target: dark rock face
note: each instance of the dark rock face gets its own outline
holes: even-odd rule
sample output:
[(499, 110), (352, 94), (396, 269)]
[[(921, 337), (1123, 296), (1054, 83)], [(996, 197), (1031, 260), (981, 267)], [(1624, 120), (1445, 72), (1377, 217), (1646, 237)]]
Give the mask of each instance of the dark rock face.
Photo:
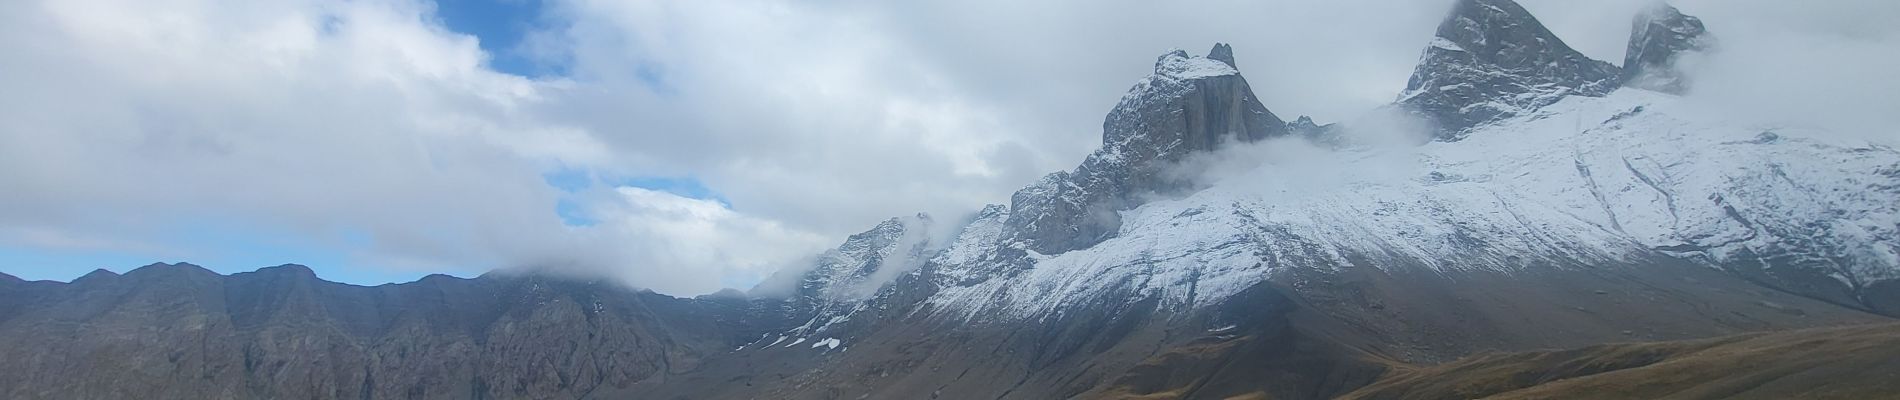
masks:
[(1210, 51), (1207, 58), (1225, 63), (1231, 67), (1237, 67), (1237, 65), (1230, 45), (1223, 43), (1217, 43)]
[(1245, 80), (1235, 69), (1230, 47), (1218, 44), (1208, 57), (1192, 57), (1179, 50), (1162, 55), (1156, 62), (1155, 73), (1134, 86), (1104, 121), (1104, 146), (1073, 171), (1055, 173), (1013, 195), (1009, 222), (1028, 249), (1044, 254), (1056, 254), (1093, 245), (1113, 235), (1120, 223), (1116, 212), (1141, 204), (1143, 196), (1180, 190), (1186, 184), (1164, 176), (1164, 169), (1192, 154), (1213, 150), (1229, 141), (1249, 142), (1288, 134), (1287, 124), (1260, 103)]
[(1431, 45), (1426, 51), (1397, 103), (1433, 123), (1437, 140), (1457, 140), (1468, 128), (1500, 119), (1531, 112), (1569, 95), (1602, 96), (1618, 88), (1621, 74), (1617, 66), (1589, 58), (1568, 46), (1522, 7), (1509, 0), (1461, 0), (1438, 29)]
[(1675, 8), (1664, 4), (1658, 4), (1635, 17), (1623, 67), (1623, 78), (1626, 86), (1641, 88), (1668, 93), (1681, 94), (1687, 91), (1690, 83), (1680, 70), (1674, 66), (1677, 57), (1685, 53), (1708, 50), (1712, 43), (1701, 20), (1695, 17), (1685, 15)]

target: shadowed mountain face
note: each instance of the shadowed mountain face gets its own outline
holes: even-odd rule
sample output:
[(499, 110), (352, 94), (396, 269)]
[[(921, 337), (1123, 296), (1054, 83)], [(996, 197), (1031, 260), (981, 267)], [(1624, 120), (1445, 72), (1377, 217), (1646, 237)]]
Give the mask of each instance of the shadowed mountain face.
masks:
[[(1893, 322), (1900, 299), (1900, 151), (1691, 116), (1668, 90), (1618, 90), (1623, 71), (1572, 51), (1520, 7), (1506, 0), (1464, 0), (1442, 24), (1404, 97), (1396, 105), (1436, 121), (1439, 141), (1410, 150), (1405, 171), (1375, 170), (1359, 162), (1395, 156), (1342, 141), (1339, 131), (1304, 118), (1288, 123), (1260, 105), (1225, 44), (1200, 57), (1170, 50), (1105, 118), (1102, 148), (1073, 170), (1051, 175), (961, 222), (920, 215), (886, 220), (820, 256), (810, 269), (782, 272), (751, 293), (674, 298), (593, 281), (535, 275), (433, 276), (411, 283), (364, 287), (325, 282), (295, 264), (224, 276), (187, 264), (154, 264), (120, 275), (100, 270), (69, 283), (28, 282), (0, 274), (0, 398), (508, 398), (1040, 399), (1055, 398), (1548, 398), (1586, 392), (1614, 397), (1845, 396), (1887, 393), (1891, 386), (1876, 378), (1826, 379), (1847, 367), (1878, 377), (1900, 373), (1885, 351), (1896, 334), (1887, 326), (1720, 337), (1754, 332)], [(1270, 162), (1238, 181), (1198, 182), (1168, 173), (1175, 166), (1228, 146), (1282, 137), (1315, 141), (1339, 171), (1287, 170)], [(1630, 39), (1638, 75), (1659, 76), (1686, 36), (1657, 33), (1700, 22), (1679, 14), (1651, 14)], [(1840, 365), (1817, 363), (1825, 354), (1848, 354)], [(1734, 365), (1773, 365), (1737, 372)]]
[(471, 280), (436, 275), (406, 284), (360, 287), (318, 280), (305, 266), (289, 265), (225, 276), (183, 263), (149, 265), (120, 276), (101, 270), (68, 284), (49, 282), (12, 283), (0, 288), (0, 372), (0, 398), (574, 398), (603, 387), (623, 386), (664, 376), (667, 370), (690, 369), (710, 355), (722, 353), (748, 331), (746, 303), (678, 299), (606, 284), (546, 278), (490, 275)]

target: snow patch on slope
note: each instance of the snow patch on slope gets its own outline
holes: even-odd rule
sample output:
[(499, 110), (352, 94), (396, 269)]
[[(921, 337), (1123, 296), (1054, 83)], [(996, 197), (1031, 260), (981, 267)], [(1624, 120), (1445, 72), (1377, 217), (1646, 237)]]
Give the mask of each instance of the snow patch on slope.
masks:
[(1156, 75), (1163, 77), (1186, 80), (1217, 76), (1235, 75), (1239, 73), (1235, 68), (1221, 61), (1202, 56), (1187, 56), (1185, 52), (1180, 50), (1175, 50), (1161, 57), (1157, 62)]

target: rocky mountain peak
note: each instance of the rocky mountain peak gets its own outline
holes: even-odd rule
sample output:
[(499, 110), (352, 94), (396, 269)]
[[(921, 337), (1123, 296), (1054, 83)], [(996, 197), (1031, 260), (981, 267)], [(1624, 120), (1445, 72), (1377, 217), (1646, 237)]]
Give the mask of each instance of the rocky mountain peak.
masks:
[(1288, 123), (1287, 128), (1290, 135), (1307, 139), (1315, 144), (1326, 146), (1338, 146), (1343, 144), (1342, 140), (1338, 135), (1336, 124), (1319, 124), (1310, 117), (1303, 115)]
[(1131, 88), (1104, 122), (1104, 151), (1151, 151), (1157, 156), (1176, 156), (1184, 154), (1171, 147), (1183, 144), (1186, 151), (1212, 149), (1217, 143), (1230, 137), (1236, 140), (1252, 141), (1284, 132), (1284, 122), (1270, 112), (1257, 100), (1246, 81), (1232, 65), (1231, 48), (1217, 44), (1209, 56), (1191, 56), (1179, 49), (1166, 52), (1157, 59), (1154, 73)]
[(1635, 16), (1623, 66), (1623, 79), (1627, 86), (1680, 95), (1688, 90), (1689, 84), (1686, 78), (1674, 64), (1678, 56), (1687, 53), (1707, 50), (1713, 43), (1701, 19), (1682, 14), (1679, 10), (1664, 3), (1658, 3)]
[(1232, 51), (1231, 46), (1225, 43), (1216, 43), (1209, 53), (1207, 58), (1222, 62), (1226, 64), (1230, 67), (1237, 67)]
[[(1181, 50), (1173, 50), (1158, 57), (1156, 62), (1154, 75), (1179, 80), (1188, 80), (1222, 76), (1237, 75), (1238, 71), (1227, 61), (1208, 56), (1200, 57), (1191, 56)], [(1227, 59), (1231, 61), (1232, 55), (1226, 54)]]
[(172, 279), (177, 278), (201, 278), (218, 274), (201, 266), (185, 262), (165, 263), (160, 262), (151, 264), (128, 271), (124, 276), (128, 277), (145, 279), (154, 278)]
[(1620, 72), (1616, 66), (1587, 57), (1567, 45), (1526, 10), (1511, 0), (1460, 0), (1438, 28), (1398, 103), (1432, 122), (1439, 140), (1455, 140), (1471, 127), (1515, 115), (1519, 115), (1553, 103), (1567, 95), (1602, 96), (1615, 89), (1620, 81)]
[(303, 278), (316, 278), (316, 275), (312, 269), (306, 266), (298, 264), (283, 264), (277, 266), (261, 268), (256, 272), (271, 274), (279, 274)]
[[(932, 217), (924, 212), (910, 216), (889, 218), (863, 232), (850, 236), (839, 246), (820, 255), (812, 269), (798, 273), (793, 295), (814, 305), (832, 301), (853, 300), (868, 296), (900, 274), (918, 266), (935, 244), (931, 242), (928, 233), (935, 223)], [(793, 278), (789, 276), (774, 276), (760, 287), (773, 286), (771, 282)]]
[(1264, 107), (1234, 65), (1231, 46), (1216, 44), (1207, 56), (1191, 56), (1177, 49), (1158, 56), (1154, 73), (1136, 83), (1105, 119), (1103, 127), (1103, 146), (1073, 171), (1055, 173), (1013, 195), (1009, 224), (1027, 249), (1045, 254), (1054, 254), (1087, 247), (1113, 235), (1119, 222), (1115, 212), (1138, 206), (1146, 195), (1178, 191), (1187, 185), (1163, 176), (1162, 169), (1193, 154), (1213, 150), (1230, 141), (1249, 142), (1288, 134), (1288, 124)]
[(96, 269), (75, 279), (72, 283), (95, 282), (99, 282), (108, 281), (120, 277), (120, 274), (102, 268), (100, 269)]

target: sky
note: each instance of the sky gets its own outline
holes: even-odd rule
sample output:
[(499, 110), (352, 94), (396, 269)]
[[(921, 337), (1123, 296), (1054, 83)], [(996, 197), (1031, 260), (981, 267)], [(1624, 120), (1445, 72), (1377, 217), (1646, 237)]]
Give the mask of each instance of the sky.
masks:
[[(435, 272), (470, 277), (495, 269), (532, 269), (614, 280), (676, 296), (747, 287), (890, 217), (922, 212), (954, 220), (1048, 173), (1071, 168), (1099, 143), (1101, 119), (1158, 55), (1177, 47), (1199, 54), (1218, 41), (1232, 43), (1240, 69), (1267, 107), (1285, 118), (1308, 114), (1323, 123), (1354, 118), (1394, 99), (1451, 0), (938, 1), (790, 0), (19, 0), (0, 3), (0, 271), (28, 279), (68, 280), (100, 267), (121, 272), (152, 262), (188, 261), (226, 274), (286, 263), (308, 264), (324, 279), (367, 285), (406, 281)], [(1707, 103), (1727, 112), (1777, 113), (1874, 141), (1897, 137), (1900, 84), (1887, 71), (1900, 70), (1900, 3), (1883, 0), (1680, 0), (1675, 5), (1707, 22), (1723, 49), (1697, 65)], [(1571, 45), (1593, 57), (1620, 64), (1631, 17), (1650, 0), (1526, 0), (1521, 2)]]

